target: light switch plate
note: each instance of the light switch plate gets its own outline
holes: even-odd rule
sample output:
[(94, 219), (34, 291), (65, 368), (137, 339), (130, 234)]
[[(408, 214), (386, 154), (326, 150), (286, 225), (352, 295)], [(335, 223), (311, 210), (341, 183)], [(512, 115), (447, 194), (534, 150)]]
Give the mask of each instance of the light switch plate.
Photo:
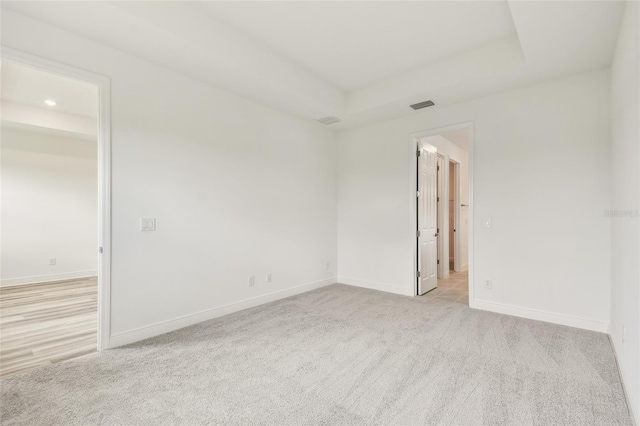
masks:
[(140, 230), (143, 231), (155, 231), (156, 229), (156, 219), (154, 218), (141, 218), (140, 221)]
[(491, 228), (492, 226), (492, 221), (491, 217), (489, 217), (485, 219), (484, 223), (484, 227), (487, 228)]

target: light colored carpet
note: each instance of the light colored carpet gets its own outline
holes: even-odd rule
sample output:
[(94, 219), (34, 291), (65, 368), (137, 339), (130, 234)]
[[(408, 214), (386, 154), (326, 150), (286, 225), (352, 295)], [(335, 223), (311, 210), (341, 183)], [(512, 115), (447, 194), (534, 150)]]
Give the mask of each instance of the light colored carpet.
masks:
[(607, 335), (474, 310), (458, 303), (405, 297), (341, 285), (335, 285), (210, 321), (129, 346), (57, 364), (1, 380), (2, 425), (199, 425), (203, 424), (328, 425), (378, 424), (383, 425), (631, 425), (610, 342)]

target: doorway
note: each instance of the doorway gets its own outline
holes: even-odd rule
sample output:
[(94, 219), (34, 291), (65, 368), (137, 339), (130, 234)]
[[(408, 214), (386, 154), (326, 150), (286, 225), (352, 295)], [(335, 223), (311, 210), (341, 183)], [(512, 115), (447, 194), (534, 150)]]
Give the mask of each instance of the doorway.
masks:
[(109, 80), (101, 76), (4, 47), (2, 53), (2, 166), (2, 269), (0, 279), (0, 306), (2, 310), (2, 329), (0, 335), (0, 376), (5, 377), (108, 347), (109, 328), (110, 258), (110, 189)]
[[(416, 295), (422, 295), (427, 299), (442, 300), (473, 305), (472, 269), (471, 195), (472, 123), (466, 123), (459, 125), (446, 127), (423, 132), (411, 136), (410, 144), (415, 147), (414, 162), (415, 166), (414, 195), (416, 202), (416, 239), (413, 244), (415, 248), (416, 280)], [(425, 170), (425, 163), (421, 158), (424, 154), (424, 147), (428, 147), (435, 157), (435, 182), (431, 182), (426, 176), (429, 172)], [(433, 190), (436, 194), (434, 200), (435, 208), (429, 209), (430, 202), (428, 198)], [(433, 235), (434, 239), (435, 253), (425, 241)], [(435, 281), (429, 265), (436, 265)], [(424, 227), (432, 221), (436, 223), (434, 227)], [(424, 232), (430, 232), (425, 239)]]

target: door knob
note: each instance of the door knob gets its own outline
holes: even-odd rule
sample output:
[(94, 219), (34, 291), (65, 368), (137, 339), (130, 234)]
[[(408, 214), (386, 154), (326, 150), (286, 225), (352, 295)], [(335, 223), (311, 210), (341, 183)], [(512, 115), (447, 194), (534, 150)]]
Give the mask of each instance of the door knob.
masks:
[(439, 233), (435, 233), (434, 236), (434, 237), (438, 237), (439, 235)]

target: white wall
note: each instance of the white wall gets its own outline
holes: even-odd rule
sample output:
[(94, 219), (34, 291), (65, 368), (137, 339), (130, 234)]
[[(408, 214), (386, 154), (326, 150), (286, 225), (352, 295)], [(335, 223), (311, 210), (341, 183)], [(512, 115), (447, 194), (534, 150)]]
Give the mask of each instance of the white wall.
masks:
[[(98, 226), (97, 211), (97, 156), (96, 141), (8, 128), (3, 126), (1, 130), (1, 161), (0, 174), (2, 182), (1, 202), (2, 206), (1, 224), (2, 234), (0, 284), (4, 286), (97, 275)], [(54, 266), (49, 265), (49, 258), (57, 258)]]
[[(613, 175), (611, 209), (621, 211), (620, 216), (611, 216), (612, 248), (612, 260), (611, 331), (612, 339), (618, 358), (621, 373), (636, 420), (640, 420), (640, 339), (640, 232), (638, 212), (640, 208), (640, 123), (639, 92), (640, 88), (639, 41), (640, 36), (638, 26), (640, 8), (638, 2), (627, 2), (612, 68), (611, 113), (612, 157), (611, 166)], [(622, 327), (626, 329), (624, 343), (622, 337)]]
[[(115, 344), (136, 340), (250, 304), (279, 297), (336, 281), (336, 143), (334, 133), (323, 126), (265, 107), (43, 23), (3, 10), (2, 17), (2, 41), (4, 45), (111, 77), (112, 124), (112, 275), (111, 326)], [(140, 217), (156, 217), (158, 231), (142, 233), (138, 230)], [(248, 287), (248, 275), (256, 275), (256, 286)], [(266, 272), (273, 273), (273, 283), (265, 283)]]
[[(35, 126), (63, 131), (91, 137), (95, 138), (97, 131), (97, 124), (94, 118), (85, 117), (74, 114), (70, 114), (43, 108), (39, 108), (28, 105), (24, 105), (13, 102), (1, 101), (2, 120), (29, 126)], [(96, 106), (97, 104), (97, 93), (96, 95)]]
[[(609, 152), (609, 72), (599, 70), (446, 107), (427, 109), (408, 117), (343, 132), (339, 136), (338, 245), (339, 275), (365, 286), (410, 295), (414, 284), (412, 249), (415, 239), (409, 227), (414, 214), (411, 210), (409, 135), (429, 129), (470, 121), (474, 122), (473, 174), (474, 232), (474, 285), (476, 307), (599, 330), (607, 330), (609, 316), (610, 280), (610, 226), (603, 212), (609, 205), (610, 177)], [(486, 290), (481, 284), (485, 277), (493, 279), (493, 290)], [(485, 217), (493, 217), (493, 228), (482, 228)]]

